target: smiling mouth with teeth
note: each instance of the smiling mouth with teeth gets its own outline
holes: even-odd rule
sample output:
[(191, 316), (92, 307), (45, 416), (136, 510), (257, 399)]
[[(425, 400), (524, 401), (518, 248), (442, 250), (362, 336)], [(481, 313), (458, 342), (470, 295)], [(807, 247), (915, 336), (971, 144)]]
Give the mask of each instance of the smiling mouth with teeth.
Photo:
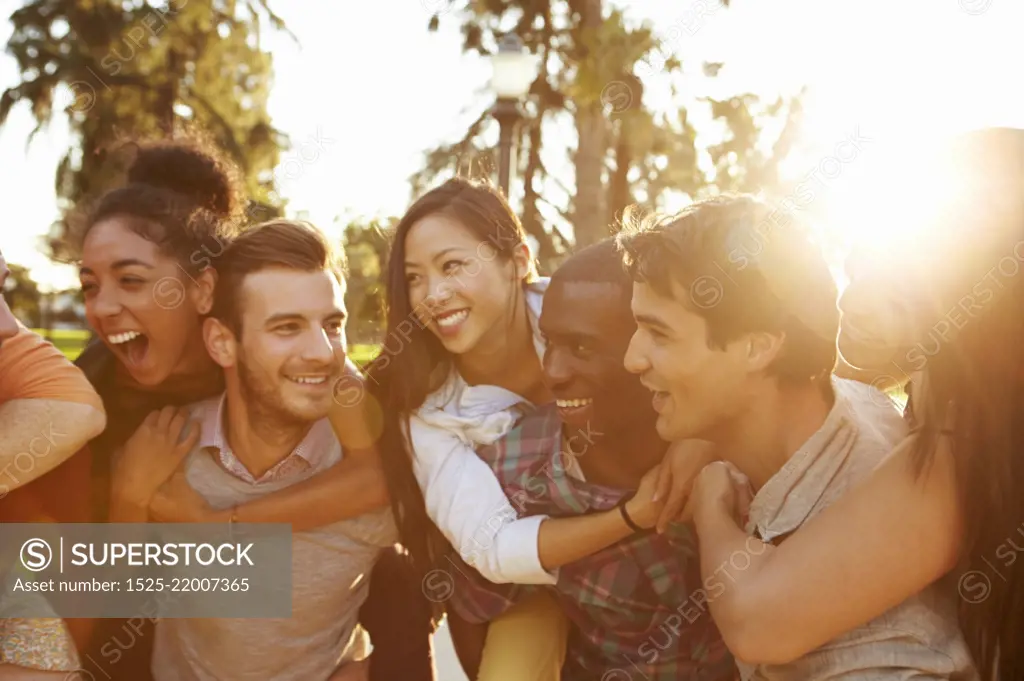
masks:
[(440, 327), (445, 328), (453, 327), (468, 318), (469, 310), (463, 309), (436, 316), (435, 320)]
[(135, 339), (143, 335), (141, 333), (134, 331), (127, 331), (125, 332), (109, 335), (106, 340), (112, 344), (119, 345)]
[(145, 357), (148, 349), (148, 338), (142, 333), (135, 331), (126, 331), (113, 334), (107, 335), (107, 342), (111, 345), (115, 346), (121, 352), (123, 352), (129, 363), (133, 365), (140, 363)]
[(591, 405), (593, 402), (593, 398), (585, 398), (581, 399), (556, 399), (556, 406), (563, 409), (578, 408)]
[(329, 378), (325, 375), (321, 375), (319, 376), (292, 376), (288, 377), (290, 381), (305, 385), (320, 385), (326, 383)]

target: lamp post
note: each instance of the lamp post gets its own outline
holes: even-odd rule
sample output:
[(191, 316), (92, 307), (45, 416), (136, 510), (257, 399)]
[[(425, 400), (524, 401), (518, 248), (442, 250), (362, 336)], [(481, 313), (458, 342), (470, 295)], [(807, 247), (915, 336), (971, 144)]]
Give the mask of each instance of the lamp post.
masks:
[(493, 71), (491, 81), (491, 88), (497, 98), (491, 113), (499, 124), (499, 187), (506, 197), (509, 197), (510, 177), (514, 159), (514, 152), (512, 142), (516, 125), (523, 116), (520, 104), (527, 94), (537, 72), (537, 59), (526, 50), (518, 36), (513, 33), (504, 35), (499, 44), (497, 52), (492, 58)]

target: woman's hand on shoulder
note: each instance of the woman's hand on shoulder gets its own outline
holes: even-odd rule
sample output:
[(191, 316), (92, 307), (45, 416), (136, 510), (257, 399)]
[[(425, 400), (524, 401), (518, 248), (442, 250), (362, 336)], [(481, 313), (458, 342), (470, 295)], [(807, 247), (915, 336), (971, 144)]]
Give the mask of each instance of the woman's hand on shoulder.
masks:
[(664, 498), (659, 499), (656, 493), (657, 483), (661, 474), (660, 469), (663, 464), (658, 464), (649, 470), (641, 479), (636, 492), (625, 505), (625, 509), (631, 520), (640, 528), (647, 529), (654, 527), (664, 508)]
[(704, 467), (715, 459), (715, 449), (712, 443), (701, 440), (690, 439), (675, 442), (670, 445), (658, 469), (656, 499), (664, 502), (657, 523), (658, 532), (663, 534), (669, 522), (685, 520), (685, 509), (695, 481)]
[(159, 489), (171, 476), (198, 441), (200, 430), (199, 424), (189, 420), (186, 409), (170, 406), (149, 414), (124, 445), (123, 450), (114, 458), (112, 481), (114, 496), (121, 501), (145, 508)]

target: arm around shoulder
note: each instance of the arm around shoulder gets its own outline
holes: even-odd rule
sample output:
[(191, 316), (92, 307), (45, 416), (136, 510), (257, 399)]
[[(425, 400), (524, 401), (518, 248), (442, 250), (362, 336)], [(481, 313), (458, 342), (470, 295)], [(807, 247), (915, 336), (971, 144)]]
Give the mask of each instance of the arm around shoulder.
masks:
[(102, 410), (90, 405), (56, 400), (29, 399), (11, 401), (0, 405), (0, 470), (8, 472), (4, 477), (8, 483), (13, 480), (13, 488), (19, 487), (36, 479), (65, 462), (105, 428), (106, 418)]
[[(584, 558), (629, 536), (632, 532), (618, 508), (563, 518), (551, 518), (545, 515), (533, 515), (521, 518), (510, 502), (496, 475), (471, 446), (454, 433), (426, 423), (414, 415), (410, 420), (410, 437), (414, 446), (414, 467), (430, 517), (459, 552), (464, 561), (478, 570), (482, 576), (494, 583), (553, 584), (557, 582), (557, 570), (562, 566)], [(636, 497), (652, 496), (654, 491), (653, 477), (648, 476)]]
[(154, 519), (164, 522), (226, 522), (233, 518), (239, 523), (289, 523), (295, 531), (305, 531), (388, 509), (387, 487), (377, 445), (381, 420), (378, 404), (365, 388), (364, 380), (352, 361), (347, 360), (342, 376), (334, 389), (334, 403), (328, 415), (333, 432), (343, 448), (343, 458), (333, 466), (306, 480), (236, 507), (219, 510), (213, 509), (186, 484), (175, 477), (157, 493), (149, 509)]
[(538, 545), (540, 526), (547, 516), (536, 516), (520, 519), (491, 468), (478, 456), (474, 448), (452, 431), (429, 423), (416, 414), (409, 419), (409, 439), (413, 454), (414, 471), (423, 495), (428, 515), (465, 561), (493, 583), (554, 584), (557, 579), (541, 565)]
[[(713, 506), (694, 516), (701, 542), (701, 561), (712, 614), (733, 654), (747, 663), (781, 664), (797, 659), (842, 634), (868, 622), (935, 582), (955, 566), (960, 547), (961, 525), (951, 452), (941, 447), (932, 466), (918, 479), (914, 476), (910, 459), (911, 440), (906, 440), (866, 479), (776, 547), (767, 546), (742, 532), (725, 510)], [(727, 569), (737, 550), (749, 556), (750, 566), (743, 571)], [(707, 585), (714, 575), (721, 588)]]

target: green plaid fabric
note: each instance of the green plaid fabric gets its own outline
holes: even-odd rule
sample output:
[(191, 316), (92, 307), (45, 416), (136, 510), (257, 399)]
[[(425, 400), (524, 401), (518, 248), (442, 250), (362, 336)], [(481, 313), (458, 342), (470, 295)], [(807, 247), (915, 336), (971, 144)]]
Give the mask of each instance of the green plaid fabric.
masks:
[[(708, 611), (696, 551), (696, 537), (688, 526), (674, 525), (665, 534), (639, 533), (583, 560), (561, 568), (554, 591), (573, 624), (563, 675), (564, 680), (645, 681), (734, 679), (737, 669)], [(629, 491), (581, 482), (566, 473), (567, 455), (561, 454), (561, 424), (554, 406), (545, 406), (528, 413), (504, 439), (478, 450), (478, 454), (493, 467), (518, 517), (542, 514), (563, 518), (613, 508)], [(455, 583), (451, 604), (459, 615), (473, 622), (488, 621), (501, 614), (528, 590), (547, 587), (492, 584), (452, 555)]]

